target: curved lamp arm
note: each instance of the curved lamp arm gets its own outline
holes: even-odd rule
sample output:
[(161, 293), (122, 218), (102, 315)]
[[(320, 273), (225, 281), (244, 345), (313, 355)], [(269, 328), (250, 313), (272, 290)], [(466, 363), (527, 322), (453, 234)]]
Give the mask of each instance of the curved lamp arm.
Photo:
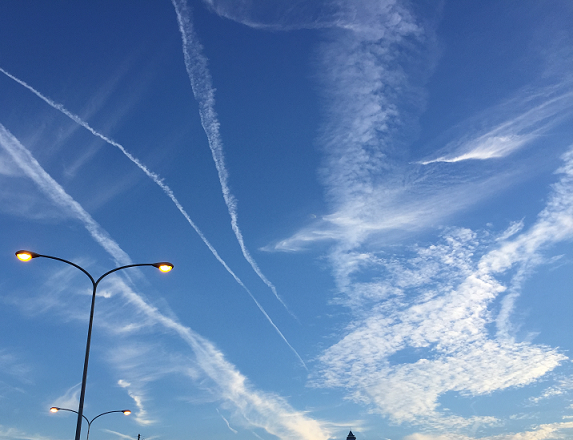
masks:
[(124, 415), (128, 415), (132, 413), (131, 412), (130, 410), (115, 410), (113, 411), (108, 411), (100, 414), (91, 419), (92, 420), (88, 422), (88, 429), (86, 437), (86, 440), (89, 440), (89, 435), (91, 427), (92, 422), (102, 415), (113, 413), (118, 413), (120, 412), (124, 414)]
[(39, 254), (31, 251), (21, 250), (15, 253), (18, 259), (26, 262), (31, 260), (31, 259), (40, 257), (47, 258), (63, 262), (67, 264), (71, 265), (75, 267), (84, 273), (89, 278), (93, 285), (95, 283), (94, 279), (89, 272), (80, 266), (70, 261), (57, 257)]
[(101, 280), (110, 274), (123, 269), (131, 267), (146, 266), (152, 266), (157, 268), (162, 272), (166, 273), (173, 269), (173, 264), (168, 262), (148, 263), (131, 264), (115, 268), (105, 273), (95, 281), (91, 274), (86, 270), (77, 264), (65, 259), (53, 256), (45, 255), (30, 251), (24, 250), (20, 250), (15, 253), (18, 259), (25, 262), (38, 257), (46, 258), (60, 261), (73, 266), (83, 272), (90, 280), (94, 286), (97, 286)]
[[(119, 267), (111, 270), (105, 273), (99, 277), (97, 281), (94, 282), (96, 287), (102, 279), (108, 275), (117, 271), (128, 268), (132, 267), (147, 266), (152, 266), (158, 268), (162, 272), (166, 273), (173, 269), (173, 264), (166, 262), (162, 262), (158, 263), (146, 263), (132, 264)], [(78, 268), (86, 273), (88, 273), (74, 263), (68, 262)], [(89, 275), (93, 283), (93, 278)], [(64, 259), (59, 261), (65, 261)]]
[(129, 415), (131, 414), (131, 410), (126, 409), (124, 410), (118, 410), (108, 411), (100, 414), (91, 419), (92, 420), (88, 423), (90, 424), (96, 419), (103, 415), (109, 414), (112, 413), (122, 413), (125, 415)]
[[(55, 413), (59, 411), (67, 411), (79, 414), (78, 411), (73, 410), (71, 409), (56, 407), (51, 407), (50, 410), (50, 412)], [(91, 422), (88, 420), (86, 416), (82, 414), (82, 417), (85, 419), (89, 426)]]

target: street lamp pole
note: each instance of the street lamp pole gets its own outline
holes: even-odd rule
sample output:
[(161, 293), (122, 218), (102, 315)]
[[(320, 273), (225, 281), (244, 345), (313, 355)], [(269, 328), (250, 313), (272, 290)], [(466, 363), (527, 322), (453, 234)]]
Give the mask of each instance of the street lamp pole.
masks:
[[(89, 440), (89, 435), (92, 422), (100, 416), (112, 413), (117, 413), (121, 412), (125, 415), (130, 415), (132, 411), (128, 410), (115, 410), (113, 411), (108, 411), (100, 414), (96, 416), (90, 420), (88, 420), (86, 416), (82, 414), (82, 417), (87, 421), (88, 425), (88, 429), (87, 433), (86, 440)], [(50, 410), (51, 412), (55, 413), (61, 410), (62, 411), (66, 411), (73, 412), (79, 415), (78, 411), (77, 411), (70, 409), (63, 408), (57, 407), (51, 407)]]
[(96, 280), (92, 276), (89, 272), (80, 266), (70, 261), (57, 257), (39, 254), (34, 252), (23, 250), (16, 252), (16, 256), (22, 261), (29, 261), (34, 258), (42, 257), (60, 261), (75, 267), (84, 273), (91, 281), (93, 288), (86, 348), (79, 404), (77, 413), (78, 417), (75, 438), (75, 440), (80, 440), (84, 401), (90, 348), (96, 294), (97, 286), (101, 280), (110, 274), (126, 268), (142, 266), (152, 266), (157, 268), (163, 272), (168, 272), (173, 268), (173, 264), (166, 262), (152, 263), (132, 264), (119, 267), (111, 270), (105, 273)]

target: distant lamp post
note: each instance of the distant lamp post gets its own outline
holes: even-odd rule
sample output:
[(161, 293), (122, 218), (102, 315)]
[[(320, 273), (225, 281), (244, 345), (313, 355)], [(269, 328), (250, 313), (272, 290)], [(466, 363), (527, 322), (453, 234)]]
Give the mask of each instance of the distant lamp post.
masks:
[[(88, 429), (87, 433), (86, 440), (89, 440), (89, 435), (92, 422), (102, 415), (104, 415), (112, 413), (122, 413), (125, 415), (129, 415), (131, 414), (131, 410), (117, 410), (105, 412), (98, 415), (93, 418), (94, 419), (88, 420), (82, 413), (82, 417), (87, 421), (88, 425)], [(57, 407), (51, 407), (49, 412), (55, 413), (59, 411), (67, 411), (79, 414), (77, 411), (70, 409), (63, 408)]]
[[(93, 288), (89, 324), (87, 337), (85, 358), (83, 372), (81, 390), (78, 411), (67, 410), (78, 413), (78, 417), (75, 438), (75, 440), (80, 440), (82, 420), (83, 414), (83, 409), (85, 394), (90, 347), (94, 312), (96, 292), (99, 282), (108, 275), (126, 268), (142, 266), (154, 266), (162, 272), (168, 272), (172, 270), (174, 266), (168, 262), (133, 264), (122, 266), (111, 270), (105, 273), (96, 280), (92, 276), (89, 272), (80, 266), (70, 261), (57, 257), (40, 254), (25, 250), (21, 250), (15, 253), (18, 259), (25, 262), (29, 261), (35, 258), (41, 257), (60, 261), (75, 267), (81, 271), (92, 281)], [(88, 424), (88, 433), (89, 429), (90, 421)]]

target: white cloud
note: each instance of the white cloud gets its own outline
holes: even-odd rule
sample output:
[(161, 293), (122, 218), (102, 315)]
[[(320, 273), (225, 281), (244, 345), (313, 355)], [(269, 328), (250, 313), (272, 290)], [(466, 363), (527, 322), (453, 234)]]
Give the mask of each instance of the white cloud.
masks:
[[(317, 243), (335, 241), (353, 247), (382, 234), (385, 240), (393, 240), (392, 236), (396, 236), (438, 225), (451, 216), (508, 187), (521, 178), (519, 169), (506, 166), (472, 177), (456, 176), (414, 169), (415, 164), (404, 166), (398, 164), (388, 155), (384, 153), (384, 137), (382, 133), (378, 139), (372, 136), (370, 141), (361, 140), (358, 133), (344, 135), (333, 134), (331, 144), (338, 144), (337, 148), (327, 147), (328, 162), (323, 172), (332, 203), (333, 212), (302, 228), (291, 236), (264, 248), (268, 250), (295, 252), (306, 249)], [(425, 164), (436, 162), (456, 162), (469, 159), (484, 159), (501, 158), (532, 140), (537, 138), (571, 112), (571, 92), (563, 92), (565, 85), (557, 90), (552, 89), (537, 97), (534, 108), (523, 110), (523, 106), (533, 104), (529, 102), (521, 102), (516, 98), (512, 101), (514, 114), (508, 117), (509, 109), (491, 111), (504, 113), (505, 120), (484, 134), (466, 135), (463, 139), (451, 143), (445, 149), (455, 152), (438, 158), (419, 162)], [(367, 147), (368, 143), (379, 142), (378, 152), (374, 147)], [(358, 137), (356, 150), (352, 145), (354, 135)], [(379, 130), (372, 121), (372, 130)], [(340, 108), (346, 108), (346, 104), (339, 104)], [(556, 98), (550, 93), (558, 93)]]
[(53, 437), (44, 436), (40, 434), (30, 434), (26, 432), (16, 428), (7, 427), (3, 425), (0, 425), (0, 440), (54, 440)]
[(520, 148), (533, 139), (532, 136), (509, 135), (501, 136), (492, 136), (486, 135), (474, 141), (469, 145), (463, 146), (470, 151), (451, 157), (438, 157), (440, 158), (420, 162), (421, 164), (426, 165), (439, 162), (453, 163), (471, 159), (476, 160), (485, 160), (505, 157)]
[(148, 417), (148, 413), (144, 407), (144, 403), (146, 400), (145, 396), (141, 390), (137, 390), (132, 387), (131, 383), (123, 380), (119, 380), (118, 385), (123, 388), (125, 388), (128, 394), (132, 399), (137, 407), (137, 411), (131, 411), (135, 415), (135, 419), (140, 425), (144, 425), (143, 426), (152, 424), (156, 422), (156, 421)]
[[(573, 95), (569, 90), (570, 84), (566, 82), (558, 86), (547, 87), (539, 92), (534, 96), (526, 92), (492, 109), (487, 109), (488, 118), (497, 113), (503, 113), (497, 118), (503, 118), (501, 122), (485, 131), (463, 136), (461, 140), (454, 140), (443, 148), (448, 153), (437, 158), (418, 162), (423, 165), (441, 162), (454, 163), (469, 160), (485, 160), (503, 158), (523, 147), (533, 140), (544, 134), (550, 128), (555, 126), (571, 113), (571, 99)], [(512, 114), (517, 109), (517, 114)]]
[(31, 371), (31, 367), (20, 359), (20, 357), (14, 353), (10, 352), (6, 349), (0, 349), (0, 372), (16, 377), (21, 380), (27, 382), (29, 381), (29, 375)]
[(69, 409), (73, 409), (78, 407), (80, 392), (80, 383), (78, 383), (66, 390), (63, 395), (58, 397), (53, 400), (55, 401), (48, 403), (52, 406)]
[(507, 187), (514, 180), (515, 174), (505, 171), (493, 176), (467, 182), (457, 180), (453, 182), (420, 182), (416, 185), (399, 187), (379, 187), (370, 194), (358, 197), (355, 203), (338, 207), (334, 213), (327, 215), (296, 232), (291, 236), (262, 248), (267, 251), (298, 252), (319, 244), (336, 244), (348, 248), (352, 248), (367, 243), (371, 246), (380, 242), (397, 244), (402, 238), (425, 229), (442, 225), (449, 217), (485, 199), (501, 189)]
[[(490, 308), (494, 299), (508, 291), (508, 297), (519, 295), (519, 283), (543, 260), (542, 252), (554, 243), (573, 239), (573, 149), (563, 156), (564, 164), (558, 171), (562, 176), (554, 186), (545, 208), (530, 229), (520, 232), (524, 225), (517, 223), (504, 233), (505, 240), (480, 242), (476, 234), (468, 230), (449, 230), (442, 243), (424, 248), (415, 248), (412, 255), (402, 259), (341, 248), (330, 256), (341, 295), (338, 301), (350, 307), (354, 315), (353, 323), (341, 340), (327, 349), (320, 358), (322, 369), (313, 382), (315, 386), (347, 388), (353, 400), (368, 404), (374, 411), (388, 416), (395, 422), (434, 423), (472, 426), (472, 419), (453, 418), (440, 410), (439, 397), (450, 390), (466, 395), (481, 395), (532, 383), (557, 367), (567, 358), (557, 350), (541, 345), (515, 341), (507, 331), (498, 331), (498, 338), (492, 338), (488, 325), (495, 321)], [(417, 350), (410, 363), (393, 364), (392, 355), (407, 349)], [(509, 328), (512, 304), (506, 304), (497, 318), (498, 328)], [(510, 271), (512, 290), (496, 278)], [(364, 282), (360, 273), (378, 271), (379, 276)], [(483, 419), (481, 423), (498, 423), (495, 419)]]
[(503, 241), (511, 237), (522, 230), (524, 226), (524, 221), (522, 218), (520, 221), (512, 222), (505, 232), (503, 232), (498, 238), (497, 236), (497, 241)]
[(562, 422), (564, 423), (545, 424), (534, 427), (528, 431), (490, 436), (477, 437), (462, 435), (454, 433), (450, 433), (445, 435), (438, 435), (418, 433), (406, 436), (403, 440), (554, 440), (570, 438), (571, 432), (573, 428), (573, 422)]
[(573, 377), (568, 377), (557, 380), (557, 384), (548, 388), (544, 390), (542, 394), (536, 397), (532, 397), (528, 400), (533, 404), (537, 404), (542, 401), (557, 396), (563, 395), (570, 392), (573, 388)]
[(335, 28), (366, 32), (379, 36), (385, 27), (403, 27), (410, 26), (409, 22), (403, 20), (401, 14), (394, 11), (399, 8), (397, 0), (387, 0), (383, 2), (335, 0), (294, 0), (287, 2), (274, 2), (270, 3), (264, 0), (204, 0), (205, 4), (214, 12), (221, 16), (254, 28), (277, 31), (286, 31), (300, 29), (331, 29)]
[[(320, 47), (318, 66), (325, 106), (324, 121), (318, 140), (325, 156), (320, 173), (327, 192), (331, 213), (264, 249), (293, 252), (306, 249), (315, 244), (346, 241), (347, 246), (356, 246), (379, 235), (390, 236), (436, 226), (446, 221), (448, 217), (513, 184), (530, 170), (520, 170), (516, 163), (501, 165), (476, 174), (453, 174), (452, 167), (419, 167), (438, 162), (480, 161), (505, 158), (544, 136), (548, 131), (572, 115), (571, 82), (566, 80), (534, 91), (525, 88), (510, 99), (484, 111), (478, 116), (451, 130), (448, 135), (454, 139), (429, 158), (407, 165), (409, 132), (416, 132), (415, 116), (424, 110), (424, 80), (433, 68), (431, 26), (422, 27), (411, 12), (400, 1), (362, 2), (336, 2), (336, 8), (353, 14), (340, 13), (344, 20), (352, 18), (352, 23), (326, 33), (325, 41)], [(230, 9), (226, 1), (213, 1), (214, 8)]]
[(19, 168), (14, 162), (12, 158), (4, 151), (0, 151), (0, 175), (8, 176), (13, 177), (20, 177), (25, 176)]

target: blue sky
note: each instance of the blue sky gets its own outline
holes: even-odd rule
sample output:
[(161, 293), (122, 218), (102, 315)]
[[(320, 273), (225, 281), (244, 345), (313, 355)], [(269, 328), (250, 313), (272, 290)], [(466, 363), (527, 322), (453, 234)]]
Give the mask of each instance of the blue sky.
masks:
[(50, 406), (77, 409), (92, 287), (82, 272), (47, 258), (20, 263), (13, 252), (25, 249), (74, 261), (96, 277), (120, 265), (170, 260), (176, 268), (167, 275), (150, 268), (128, 269), (103, 280), (98, 290), (84, 414), (89, 418), (106, 411), (130, 408), (132, 415), (110, 414), (95, 421), (89, 437), (163, 439), (344, 439), (351, 429), (359, 440), (537, 440), (570, 438), (573, 434), (572, 310), (573, 262), (573, 4), (565, 1), (349, 1), (177, 0), (158, 2), (6, 2), (0, 6), (0, 240), (0, 440), (52, 440), (70, 438), (76, 427), (73, 413), (50, 414)]

